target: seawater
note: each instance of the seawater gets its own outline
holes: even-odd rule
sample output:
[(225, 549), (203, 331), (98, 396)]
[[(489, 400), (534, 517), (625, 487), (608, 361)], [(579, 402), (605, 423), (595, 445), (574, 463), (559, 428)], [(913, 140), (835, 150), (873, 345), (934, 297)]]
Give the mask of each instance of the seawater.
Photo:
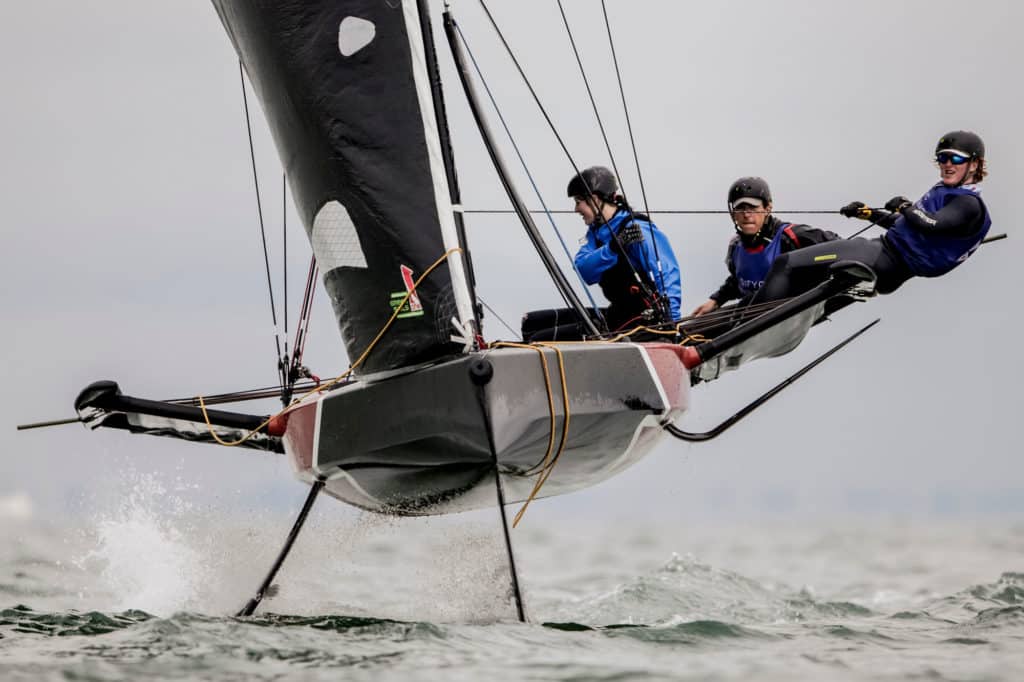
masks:
[(513, 536), (530, 623), (516, 623), (504, 546), (496, 513), (402, 520), (354, 512), (331, 500), (321, 500), (278, 579), (276, 594), (251, 618), (231, 615), (247, 600), (273, 559), (290, 523), (278, 509), (237, 514), (187, 503), (152, 481), (110, 509), (85, 511), (60, 524), (13, 513), (0, 517), (0, 680), (135, 680), (145, 678), (195, 680), (797, 680), (1024, 680), (1024, 523), (1010, 520), (948, 521), (852, 520), (814, 523), (772, 521), (684, 526), (651, 520), (644, 523), (567, 521), (546, 516), (543, 501), (530, 510)]

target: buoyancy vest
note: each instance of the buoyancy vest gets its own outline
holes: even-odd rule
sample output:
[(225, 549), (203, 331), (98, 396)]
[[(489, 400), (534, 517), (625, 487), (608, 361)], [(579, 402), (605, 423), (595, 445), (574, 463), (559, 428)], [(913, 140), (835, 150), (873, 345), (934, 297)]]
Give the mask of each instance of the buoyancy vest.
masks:
[(984, 214), (981, 228), (967, 237), (925, 232), (916, 229), (901, 215), (885, 235), (885, 240), (907, 265), (914, 275), (926, 277), (935, 277), (945, 274), (967, 259), (978, 247), (992, 226), (988, 210), (981, 198), (979, 189), (974, 185), (966, 185), (958, 187), (948, 187), (940, 182), (923, 195), (914, 205), (929, 214), (934, 214), (941, 210), (952, 197), (960, 195), (974, 195), (981, 203)]
[(738, 242), (732, 251), (732, 259), (734, 274), (742, 296), (747, 296), (757, 291), (764, 283), (765, 278), (773, 263), (781, 252), (782, 238), (785, 233), (796, 245), (800, 244), (790, 223), (781, 223), (770, 241), (755, 248), (749, 248)]

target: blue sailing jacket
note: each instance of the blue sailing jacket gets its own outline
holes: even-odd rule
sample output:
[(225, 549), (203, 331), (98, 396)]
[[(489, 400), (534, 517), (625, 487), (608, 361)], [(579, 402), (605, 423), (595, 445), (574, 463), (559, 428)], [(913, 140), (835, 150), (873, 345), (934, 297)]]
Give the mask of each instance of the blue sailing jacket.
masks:
[[(966, 237), (945, 234), (941, 232), (928, 232), (915, 229), (901, 214), (885, 235), (886, 242), (896, 251), (916, 276), (935, 277), (945, 274), (967, 259), (978, 247), (991, 227), (991, 220), (986, 206), (982, 200), (984, 215), (982, 227), (975, 233)], [(926, 213), (933, 215), (943, 208), (950, 198), (959, 195), (973, 195), (981, 202), (980, 191), (975, 185), (948, 187), (940, 182), (923, 195), (914, 205)]]
[[(668, 299), (673, 320), (681, 318), (681, 280), (678, 262), (667, 237), (652, 223), (633, 214), (632, 222), (640, 227), (644, 237), (643, 241), (625, 246), (625, 253), (630, 263), (652, 289), (659, 291)], [(588, 284), (601, 284), (606, 297), (614, 306), (627, 298), (626, 292), (617, 290), (627, 286), (623, 278), (615, 277), (612, 283), (612, 271), (619, 262), (619, 254), (611, 248), (612, 230), (617, 233), (629, 221), (631, 214), (621, 209), (607, 223), (596, 226), (591, 224), (574, 260), (577, 269)]]
[(791, 228), (791, 223), (786, 223), (779, 226), (770, 242), (755, 249), (749, 249), (738, 243), (732, 250), (733, 269), (739, 290), (742, 296), (750, 295), (760, 289), (770, 268), (780, 253), (783, 235), (787, 233), (793, 241), (799, 243)]

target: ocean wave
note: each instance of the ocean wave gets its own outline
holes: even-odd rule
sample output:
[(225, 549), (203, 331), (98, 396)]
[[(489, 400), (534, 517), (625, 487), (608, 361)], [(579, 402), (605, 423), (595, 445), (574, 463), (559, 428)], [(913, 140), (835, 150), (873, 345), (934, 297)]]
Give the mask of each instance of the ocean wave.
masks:
[(73, 611), (63, 612), (37, 612), (27, 606), (19, 605), (12, 608), (0, 610), (0, 632), (62, 637), (78, 635), (101, 635), (127, 628), (152, 619), (151, 615), (141, 611), (132, 610), (110, 614), (92, 611), (81, 613)]
[(720, 622), (741, 626), (759, 623), (785, 623), (869, 617), (877, 614), (870, 609), (854, 602), (819, 600), (805, 590), (796, 591), (781, 585), (766, 585), (737, 573), (709, 565), (691, 556), (674, 556), (653, 573), (638, 576), (603, 593), (576, 600), (566, 605), (562, 612), (572, 609), (573, 616), (565, 622), (583, 622), (601, 625), (624, 624), (663, 625), (667, 623)]
[(932, 614), (939, 614), (943, 617), (961, 623), (970, 622), (983, 623), (982, 614), (988, 613), (995, 614), (1002, 613), (1013, 614), (1024, 608), (1024, 573), (1010, 571), (1002, 573), (996, 582), (976, 584), (954, 594), (934, 600), (925, 610)]

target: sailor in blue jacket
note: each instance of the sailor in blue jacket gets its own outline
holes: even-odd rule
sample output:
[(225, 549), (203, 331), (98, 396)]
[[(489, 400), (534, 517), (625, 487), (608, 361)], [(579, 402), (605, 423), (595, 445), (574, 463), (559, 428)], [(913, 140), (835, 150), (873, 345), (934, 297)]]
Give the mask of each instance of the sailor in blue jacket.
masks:
[(937, 277), (947, 273), (965, 261), (979, 246), (991, 227), (991, 220), (977, 185), (987, 176), (984, 144), (976, 133), (959, 130), (942, 135), (935, 148), (935, 162), (940, 172), (940, 180), (915, 203), (900, 195), (890, 199), (883, 209), (871, 209), (861, 202), (852, 202), (839, 210), (843, 215), (872, 221), (889, 231), (878, 239), (849, 239), (823, 244), (784, 255), (776, 261), (755, 301), (773, 300), (801, 293), (825, 279), (833, 262), (854, 261), (867, 265), (876, 275), (876, 292), (883, 294), (891, 293), (912, 277)]
[[(567, 195), (573, 199), (575, 210), (587, 225), (587, 232), (574, 259), (574, 266), (587, 284), (599, 284), (610, 305), (601, 311), (610, 331), (630, 329), (636, 326), (670, 322), (680, 318), (681, 290), (679, 265), (667, 237), (644, 215), (633, 212), (619, 192), (615, 175), (608, 168), (597, 166), (580, 171), (568, 184)], [(565, 310), (532, 311), (523, 318), (523, 340), (567, 340), (581, 337), (571, 311)]]
[(587, 284), (599, 284), (610, 305), (604, 313), (610, 329), (615, 330), (629, 325), (671, 321), (680, 318), (681, 288), (678, 263), (667, 237), (644, 215), (633, 213), (619, 192), (614, 174), (605, 167), (592, 167), (582, 171), (570, 181), (566, 193), (573, 199), (575, 210), (587, 225), (587, 233), (574, 259), (575, 266)]

